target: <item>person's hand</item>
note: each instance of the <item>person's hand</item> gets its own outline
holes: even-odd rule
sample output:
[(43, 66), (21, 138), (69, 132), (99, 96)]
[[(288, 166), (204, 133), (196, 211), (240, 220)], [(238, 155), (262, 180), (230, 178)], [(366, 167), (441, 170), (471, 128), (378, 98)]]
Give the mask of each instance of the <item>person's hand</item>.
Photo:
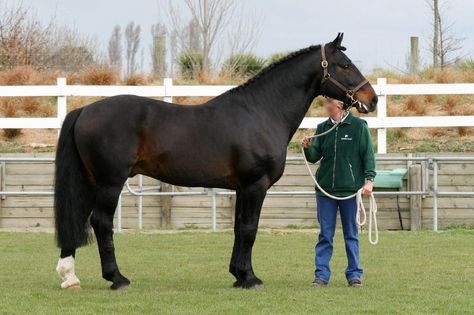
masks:
[(304, 148), (308, 148), (311, 144), (311, 142), (312, 138), (310, 136), (306, 136), (301, 140), (301, 144)]
[(373, 182), (371, 181), (367, 181), (367, 183), (363, 186), (362, 190), (362, 194), (368, 196), (372, 194), (373, 188)]

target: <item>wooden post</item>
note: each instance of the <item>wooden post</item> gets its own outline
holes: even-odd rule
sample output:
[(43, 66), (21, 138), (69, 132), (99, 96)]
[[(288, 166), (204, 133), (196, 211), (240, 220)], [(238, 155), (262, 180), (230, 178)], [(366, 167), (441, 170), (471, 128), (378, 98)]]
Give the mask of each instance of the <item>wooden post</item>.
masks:
[(413, 37), (410, 37), (410, 63), (409, 65), (410, 69), (410, 74), (413, 75), (417, 74), (419, 66), (419, 38), (415, 36), (411, 36)]
[[(6, 189), (6, 163), (4, 162), (0, 162), (0, 190), (5, 191)], [(5, 194), (0, 197), (1, 200), (5, 200), (6, 198)], [(1, 208), (1, 203), (0, 206)]]
[[(167, 228), (171, 227), (171, 216), (172, 200), (172, 196), (160, 196), (161, 206), (161, 228)], [(173, 84), (173, 80), (169, 78), (165, 78), (163, 81), (163, 85), (165, 88), (165, 95), (163, 99), (164, 102), (172, 103), (173, 99), (171, 95), (171, 89)], [(160, 184), (162, 192), (172, 192), (172, 185), (162, 182)]]
[(232, 225), (236, 224), (235, 223), (235, 210), (237, 197), (236, 195), (232, 195), (231, 197), (230, 195), (231, 207), (231, 211)]
[[(0, 190), (4, 191), (5, 189), (5, 162), (0, 162)], [(0, 229), (3, 225), (3, 212), (2, 210), (3, 200), (7, 199), (6, 198), (6, 196), (2, 195), (1, 197), (0, 195)]]
[(67, 112), (67, 100), (66, 93), (65, 89), (67, 85), (66, 78), (57, 78), (57, 85), (59, 88), (59, 92), (60, 96), (57, 97), (57, 117), (59, 121), (59, 126), (61, 126), (66, 116)]
[[(387, 82), (386, 78), (377, 78), (377, 84), (379, 91), (377, 110), (377, 118), (384, 120), (387, 116), (387, 98), (385, 86)], [(387, 128), (377, 128), (377, 154), (387, 154)]]
[[(422, 227), (422, 195), (412, 195), (410, 198), (410, 213), (411, 223), (410, 227), (412, 231), (420, 230)], [(422, 176), (421, 165), (412, 164), (409, 168), (409, 186), (411, 191), (422, 191)]]
[[(160, 196), (161, 212), (161, 227), (163, 228), (167, 228), (171, 227), (171, 216), (172, 200), (172, 196)], [(171, 192), (172, 190), (172, 185), (163, 182), (162, 181), (160, 185), (161, 187), (160, 191), (165, 192)]]

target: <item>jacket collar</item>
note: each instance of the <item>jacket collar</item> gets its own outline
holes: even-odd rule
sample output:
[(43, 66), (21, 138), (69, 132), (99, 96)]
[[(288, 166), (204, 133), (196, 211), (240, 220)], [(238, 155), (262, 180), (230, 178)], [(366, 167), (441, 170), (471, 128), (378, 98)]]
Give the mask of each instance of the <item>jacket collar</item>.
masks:
[[(347, 117), (346, 118), (342, 123), (342, 125), (347, 124), (351, 124), (351, 122), (354, 116), (353, 115), (351, 112), (349, 112)], [(325, 123), (327, 125), (333, 126), (335, 124), (333, 123), (331, 118), (328, 118)]]

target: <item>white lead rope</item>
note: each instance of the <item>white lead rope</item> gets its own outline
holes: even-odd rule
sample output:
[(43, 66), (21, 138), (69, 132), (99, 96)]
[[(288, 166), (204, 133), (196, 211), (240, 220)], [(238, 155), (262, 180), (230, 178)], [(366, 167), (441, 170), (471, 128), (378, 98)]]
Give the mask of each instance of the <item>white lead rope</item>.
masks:
[[(326, 196), (333, 199), (338, 200), (347, 200), (356, 197), (357, 209), (357, 213), (356, 218), (357, 222), (360, 227), (364, 226), (367, 220), (367, 215), (365, 207), (363, 201), (362, 188), (357, 191), (357, 193), (344, 197), (340, 197), (334, 196), (325, 191), (319, 184), (313, 174), (304, 152), (304, 148), (302, 146), (302, 152), (305, 162), (307, 168), (310, 175), (318, 189)], [(372, 193), (369, 197), (369, 214), (368, 235), (369, 241), (372, 245), (376, 245), (378, 242), (378, 230), (377, 219), (376, 215), (378, 210), (374, 195)], [(320, 137), (330, 132), (339, 126), (342, 121), (347, 117), (347, 113), (346, 116), (339, 122), (335, 124), (332, 128), (327, 131), (323, 133), (312, 136), (310, 138)], [(375, 237), (373, 240), (372, 236), (372, 230), (373, 230)], [(363, 218), (361, 220), (361, 213)]]

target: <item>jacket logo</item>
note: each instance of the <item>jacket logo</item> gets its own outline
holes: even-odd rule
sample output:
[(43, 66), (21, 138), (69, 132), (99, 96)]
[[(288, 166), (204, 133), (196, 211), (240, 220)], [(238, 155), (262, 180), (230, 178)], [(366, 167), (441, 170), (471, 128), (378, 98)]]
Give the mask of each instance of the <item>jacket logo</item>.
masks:
[(341, 138), (341, 140), (346, 141), (352, 141), (352, 137), (349, 137), (349, 135), (345, 134), (345, 136)]

